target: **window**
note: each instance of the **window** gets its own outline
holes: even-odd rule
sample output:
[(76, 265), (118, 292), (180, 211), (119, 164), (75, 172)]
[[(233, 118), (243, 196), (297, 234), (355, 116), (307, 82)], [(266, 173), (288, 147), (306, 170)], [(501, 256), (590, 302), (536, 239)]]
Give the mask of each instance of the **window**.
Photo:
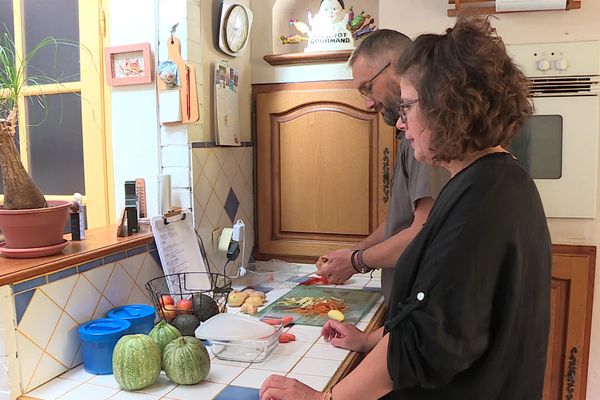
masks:
[[(19, 101), (19, 128), (16, 138), (22, 161), (28, 171), (47, 199), (71, 199), (75, 191), (84, 194), (87, 205), (88, 227), (95, 227), (110, 224), (109, 196), (112, 190), (109, 184), (109, 164), (110, 154), (106, 144), (103, 99), (104, 78), (102, 61), (101, 0), (0, 0), (0, 32), (8, 32), (14, 40), (17, 56), (26, 54), (44, 38), (49, 36), (75, 45), (61, 45), (42, 49), (30, 62), (26, 75), (49, 77), (50, 79), (37, 79), (36, 85), (29, 85), (23, 90), (24, 98)], [(37, 96), (43, 94), (45, 99), (40, 103)]]

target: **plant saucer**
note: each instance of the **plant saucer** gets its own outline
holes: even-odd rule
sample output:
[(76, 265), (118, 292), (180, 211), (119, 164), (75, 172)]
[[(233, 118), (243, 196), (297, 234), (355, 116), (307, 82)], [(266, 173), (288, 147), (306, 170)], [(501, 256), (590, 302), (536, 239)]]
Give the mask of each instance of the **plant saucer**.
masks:
[(31, 258), (42, 257), (52, 255), (61, 252), (68, 244), (70, 242), (64, 239), (61, 243), (49, 246), (33, 248), (7, 248), (5, 242), (0, 243), (0, 254), (1, 254), (9, 258)]

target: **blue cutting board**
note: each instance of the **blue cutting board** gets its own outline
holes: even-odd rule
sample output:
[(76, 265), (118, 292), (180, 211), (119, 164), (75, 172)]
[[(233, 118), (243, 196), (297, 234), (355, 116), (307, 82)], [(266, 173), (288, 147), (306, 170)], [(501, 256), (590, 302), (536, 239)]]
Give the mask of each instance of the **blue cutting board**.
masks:
[(352, 289), (348, 289), (314, 286), (296, 286), (277, 300), (273, 302), (257, 314), (258, 317), (267, 316), (277, 318), (281, 318), (285, 316), (293, 316), (295, 324), (318, 326), (322, 326), (329, 318), (325, 315), (306, 315), (297, 313), (292, 311), (294, 307), (285, 305), (280, 302), (291, 298), (316, 297), (330, 298), (333, 297), (343, 300), (348, 307), (344, 312), (345, 322), (356, 325), (361, 319), (373, 306), (382, 296), (381, 293)]

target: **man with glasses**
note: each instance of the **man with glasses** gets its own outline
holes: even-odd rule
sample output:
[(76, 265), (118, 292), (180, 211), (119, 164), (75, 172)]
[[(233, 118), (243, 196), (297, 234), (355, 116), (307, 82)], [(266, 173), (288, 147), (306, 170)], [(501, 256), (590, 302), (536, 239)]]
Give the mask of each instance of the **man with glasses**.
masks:
[[(438, 176), (437, 171), (432, 174), (431, 167), (415, 160), (414, 151), (402, 132), (397, 130), (398, 145), (391, 200), (386, 219), (372, 234), (351, 248), (336, 250), (319, 258), (317, 265), (319, 274), (328, 277), (330, 283), (341, 284), (357, 272), (365, 273), (370, 272), (372, 268), (382, 268), (381, 281), (386, 305), (389, 300), (394, 269), (396, 261), (424, 224), (432, 207), (434, 194), (433, 183), (439, 188), (447, 178)], [(400, 99), (400, 90), (397, 80), (393, 78), (395, 63), (411, 42), (407, 36), (394, 30), (383, 29), (374, 32), (364, 39), (354, 51), (349, 61), (352, 71), (354, 85), (365, 99), (366, 107), (381, 113), (386, 124), (394, 127), (400, 115), (399, 103)]]

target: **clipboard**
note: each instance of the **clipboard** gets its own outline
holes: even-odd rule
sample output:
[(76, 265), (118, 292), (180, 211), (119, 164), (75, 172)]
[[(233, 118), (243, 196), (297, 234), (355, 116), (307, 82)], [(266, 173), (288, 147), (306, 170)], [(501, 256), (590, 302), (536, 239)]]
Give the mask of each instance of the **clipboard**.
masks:
[(203, 291), (213, 289), (208, 274), (190, 274), (186, 276), (186, 287), (180, 287), (181, 280), (176, 274), (195, 272), (209, 272), (204, 262), (193, 226), (191, 211), (176, 210), (151, 218), (150, 223), (164, 273), (166, 277), (167, 284), (171, 293), (179, 293)]

